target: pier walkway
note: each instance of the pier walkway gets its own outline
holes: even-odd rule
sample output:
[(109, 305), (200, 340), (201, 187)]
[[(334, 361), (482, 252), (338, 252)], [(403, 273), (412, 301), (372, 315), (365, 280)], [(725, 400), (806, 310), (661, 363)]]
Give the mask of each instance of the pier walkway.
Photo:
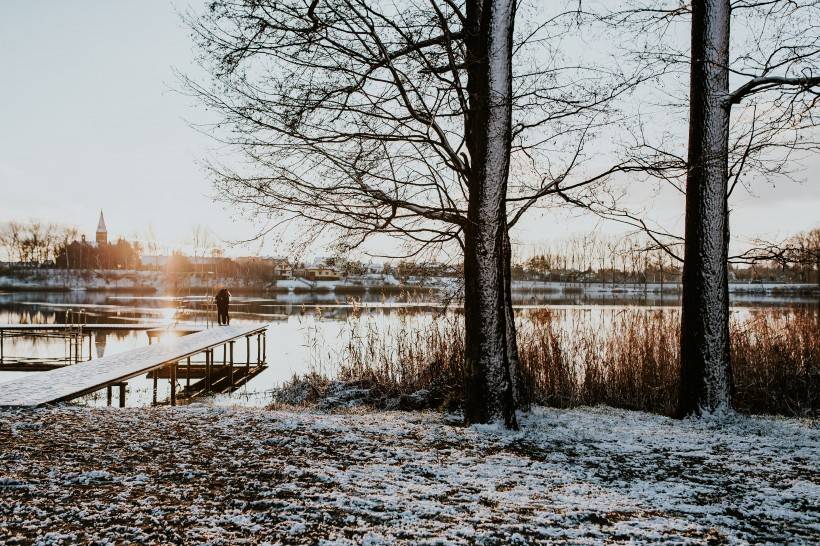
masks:
[(233, 344), (243, 337), (247, 340), (248, 354), (246, 366), (250, 364), (251, 337), (257, 336), (257, 365), (265, 361), (265, 334), (268, 324), (257, 324), (250, 325), (217, 327), (144, 347), (48, 371), (27, 374), (23, 377), (0, 384), (0, 407), (36, 406), (73, 399), (107, 387), (110, 403), (111, 387), (115, 385), (120, 386), (120, 406), (124, 406), (125, 394), (125, 381), (136, 376), (167, 367), (171, 367), (171, 404), (176, 404), (176, 369), (180, 361), (186, 360), (190, 366), (190, 357), (205, 352), (208, 367), (213, 365), (213, 350), (219, 346), (230, 347), (230, 365), (233, 366)]
[[(168, 334), (185, 335), (200, 331), (205, 328), (199, 325), (181, 322), (92, 323), (79, 322), (73, 323), (29, 324), (0, 324), (0, 371), (39, 371), (48, 370), (83, 361), (92, 360), (92, 344), (94, 337), (104, 336), (113, 332), (146, 331), (150, 343), (157, 338)], [(66, 353), (63, 357), (35, 358), (7, 355), (5, 347), (8, 341), (13, 343), (16, 338), (56, 338), (65, 340)], [(87, 354), (84, 350), (87, 338)]]

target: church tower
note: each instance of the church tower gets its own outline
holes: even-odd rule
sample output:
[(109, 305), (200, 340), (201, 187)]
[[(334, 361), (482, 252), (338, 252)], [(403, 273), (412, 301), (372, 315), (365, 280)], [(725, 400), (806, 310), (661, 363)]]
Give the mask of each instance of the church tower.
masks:
[(108, 244), (108, 238), (107, 229), (104, 218), (102, 210), (101, 210), (97, 228), (96, 233), (96, 241), (98, 245)]

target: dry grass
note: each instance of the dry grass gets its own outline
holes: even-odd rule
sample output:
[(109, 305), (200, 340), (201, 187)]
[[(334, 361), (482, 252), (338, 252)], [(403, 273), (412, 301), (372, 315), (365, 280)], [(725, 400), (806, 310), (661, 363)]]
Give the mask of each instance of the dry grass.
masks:
[(736, 387), (735, 403), (739, 410), (748, 413), (774, 413), (788, 415), (820, 415), (820, 310), (804, 310), (795, 312), (783, 311), (763, 311), (754, 313), (750, 319), (744, 323), (734, 322), (732, 330), (733, 356), (733, 370)]
[(371, 321), (351, 321), (347, 343), (340, 363), (338, 376), (341, 381), (375, 386), (387, 397), (410, 393), (425, 389), (433, 391), (436, 402), (448, 407), (459, 406), (462, 395), (463, 359), (464, 351), (463, 322), (460, 316), (449, 314), (420, 324), (414, 321), (412, 316), (405, 317), (398, 328), (382, 331)]
[(624, 408), (646, 410), (664, 414), (673, 413), (678, 371), (677, 350), (678, 320), (675, 312), (636, 310), (597, 313), (562, 309), (559, 316), (549, 310), (534, 311), (520, 321), (519, 346), (522, 369), (530, 400), (539, 404), (560, 407), (603, 404)]
[[(649, 310), (637, 308), (628, 310), (544, 309), (520, 312), (518, 318), (518, 340), (526, 397), (533, 403), (556, 407), (570, 407), (601, 404), (668, 415), (674, 413), (678, 387), (679, 312), (673, 309)], [(816, 310), (764, 310), (736, 315), (731, 324), (733, 351), (732, 363), (736, 386), (735, 404), (742, 412), (794, 415), (817, 415), (820, 411), (820, 320)], [(450, 408), (459, 406), (463, 390), (463, 321), (458, 314), (447, 314), (423, 323), (408, 315), (398, 326), (381, 329), (372, 321), (351, 319), (344, 354), (336, 356), (339, 380), (375, 388), (384, 396), (394, 396), (424, 389), (432, 391), (434, 404)]]

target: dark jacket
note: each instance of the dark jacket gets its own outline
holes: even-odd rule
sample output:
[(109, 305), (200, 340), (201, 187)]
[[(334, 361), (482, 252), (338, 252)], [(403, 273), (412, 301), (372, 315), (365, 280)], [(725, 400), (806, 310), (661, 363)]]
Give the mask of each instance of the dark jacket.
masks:
[(230, 294), (227, 289), (222, 289), (216, 294), (215, 298), (215, 302), (218, 307), (227, 307), (229, 303), (230, 299)]

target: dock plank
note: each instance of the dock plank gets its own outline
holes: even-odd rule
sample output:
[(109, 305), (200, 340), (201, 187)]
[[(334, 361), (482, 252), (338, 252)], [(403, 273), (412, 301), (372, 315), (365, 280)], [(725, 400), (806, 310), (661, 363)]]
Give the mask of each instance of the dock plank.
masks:
[(267, 324), (257, 324), (251, 325), (217, 327), (148, 346), (53, 370), (34, 373), (0, 384), (0, 407), (35, 406), (72, 399), (94, 391), (113, 383), (121, 382), (160, 367), (166, 364), (243, 337), (266, 330)]

